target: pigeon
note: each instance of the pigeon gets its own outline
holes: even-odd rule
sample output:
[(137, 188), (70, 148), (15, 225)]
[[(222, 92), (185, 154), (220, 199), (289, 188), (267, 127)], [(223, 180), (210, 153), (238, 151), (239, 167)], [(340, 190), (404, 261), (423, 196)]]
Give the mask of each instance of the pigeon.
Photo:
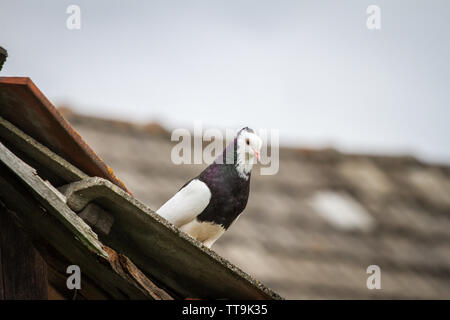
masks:
[(249, 195), (251, 171), (253, 166), (260, 157), (262, 141), (251, 128), (245, 127), (239, 131), (234, 139), (214, 161), (196, 177), (187, 182), (178, 192), (156, 211), (161, 216), (192, 237), (210, 248), (237, 219), (246, 207)]

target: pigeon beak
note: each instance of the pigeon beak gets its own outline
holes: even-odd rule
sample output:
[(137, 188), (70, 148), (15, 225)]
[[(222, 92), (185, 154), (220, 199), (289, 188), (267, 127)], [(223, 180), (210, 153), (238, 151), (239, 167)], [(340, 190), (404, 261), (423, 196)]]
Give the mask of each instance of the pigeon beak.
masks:
[(258, 151), (254, 150), (254, 152), (258, 161), (260, 160), (260, 153)]

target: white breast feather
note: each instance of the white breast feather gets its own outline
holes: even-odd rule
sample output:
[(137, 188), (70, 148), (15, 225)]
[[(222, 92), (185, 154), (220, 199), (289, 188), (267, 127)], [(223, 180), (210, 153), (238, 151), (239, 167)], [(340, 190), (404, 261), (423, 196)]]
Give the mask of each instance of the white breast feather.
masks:
[(209, 203), (211, 197), (211, 193), (207, 185), (203, 182), (197, 179), (194, 179), (187, 185), (178, 192), (161, 207), (157, 212), (160, 215), (176, 226), (179, 227), (191, 221), (205, 209)]
[(211, 222), (201, 222), (195, 219), (186, 224), (179, 229), (188, 234), (192, 237), (201, 242), (206, 246), (210, 248), (215, 241), (226, 231), (223, 226), (215, 224)]

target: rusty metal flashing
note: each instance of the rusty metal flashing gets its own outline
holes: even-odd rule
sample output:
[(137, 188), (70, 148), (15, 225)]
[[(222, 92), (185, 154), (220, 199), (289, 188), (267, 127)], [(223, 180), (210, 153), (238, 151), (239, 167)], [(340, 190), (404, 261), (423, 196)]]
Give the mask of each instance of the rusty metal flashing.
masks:
[(114, 174), (113, 170), (106, 165), (103, 161), (88, 145), (30, 79), (26, 77), (0, 77), (0, 116), (12, 123), (26, 134), (32, 137), (48, 148), (68, 161), (88, 175), (101, 177), (110, 181), (126, 191), (129, 192), (125, 185)]

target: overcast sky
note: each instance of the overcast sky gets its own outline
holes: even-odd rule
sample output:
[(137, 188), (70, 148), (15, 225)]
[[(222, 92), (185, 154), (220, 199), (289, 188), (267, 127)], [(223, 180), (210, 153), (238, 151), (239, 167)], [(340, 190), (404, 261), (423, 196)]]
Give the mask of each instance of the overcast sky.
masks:
[[(171, 128), (183, 127), (192, 128), (194, 121), (199, 120), (209, 127), (234, 128), (246, 125), (256, 128), (278, 129), (283, 143), (314, 147), (333, 146), (343, 151), (396, 154), (411, 154), (430, 161), (450, 163), (450, 1), (378, 1), (350, 0), (306, 1), (216, 0), (152, 1), (31, 1), (0, 1), (0, 44), (8, 50), (10, 56), (1, 75), (30, 77), (55, 105), (67, 104), (82, 113), (142, 122), (156, 120)], [(67, 8), (71, 3), (81, 7), (81, 30), (66, 29)], [(381, 30), (368, 30), (366, 9), (371, 3), (381, 7)]]

